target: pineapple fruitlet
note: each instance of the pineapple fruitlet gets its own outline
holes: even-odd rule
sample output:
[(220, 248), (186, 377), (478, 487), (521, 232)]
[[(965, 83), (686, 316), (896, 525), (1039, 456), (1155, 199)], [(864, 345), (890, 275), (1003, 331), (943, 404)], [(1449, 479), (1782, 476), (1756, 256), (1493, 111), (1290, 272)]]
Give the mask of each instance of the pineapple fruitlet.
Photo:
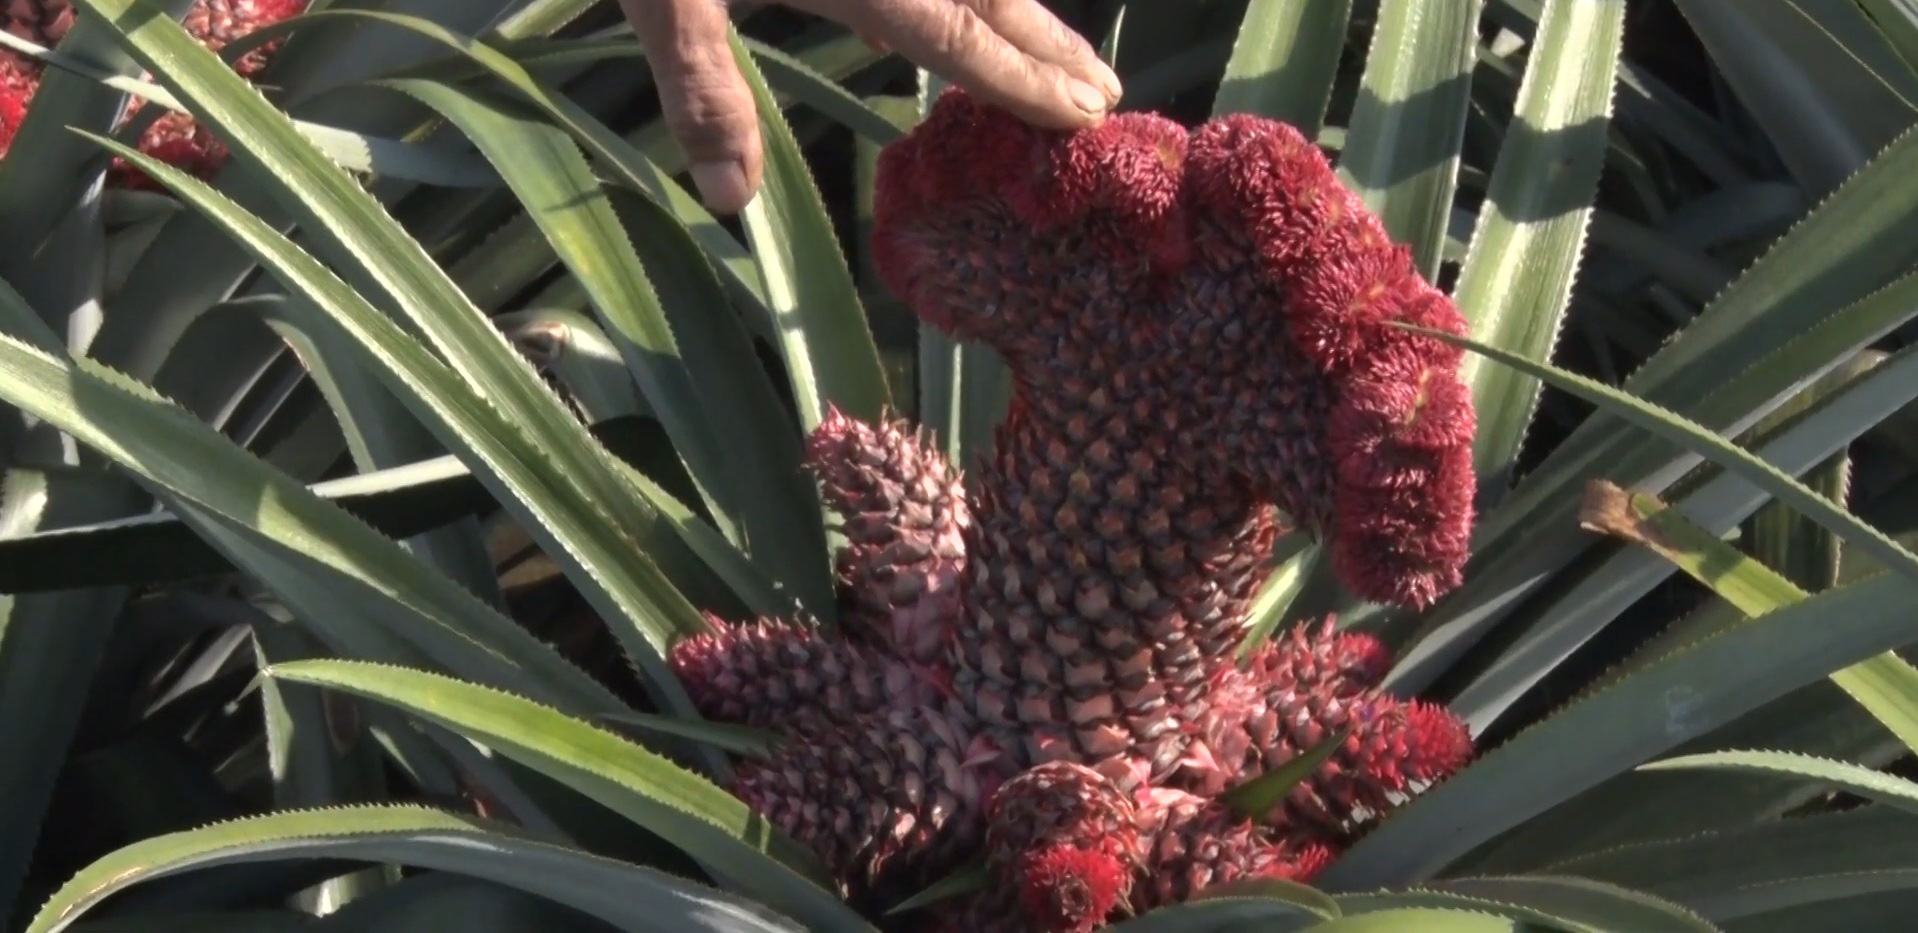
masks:
[[(954, 89), (880, 159), (873, 252), (884, 279), (929, 326), (995, 347), (1016, 378), (1012, 407), (970, 489), (921, 435), (892, 420), (866, 425), (833, 412), (812, 434), (808, 458), (850, 543), (838, 557), (844, 622), (837, 634), (785, 619), (724, 626), (676, 645), (672, 662), (704, 716), (776, 729), (786, 740), (771, 758), (741, 764), (732, 789), (749, 805), (817, 852), (853, 899), (878, 907), (982, 856), (994, 879), (985, 890), (911, 918), (913, 929), (1085, 931), (1227, 881), (1271, 877), (1306, 881), (1394, 806), (1455, 771), (1473, 754), (1466, 728), (1441, 707), (1380, 692), (1389, 656), (1375, 639), (1302, 624), (1238, 663), (1248, 606), (1265, 575), (1281, 516), (1327, 541), (1334, 568), (1353, 592), (1373, 600), (1423, 608), (1460, 583), (1472, 518), (1474, 416), (1456, 348), (1390, 323), (1462, 333), (1464, 320), (1296, 129), (1252, 116), (1223, 117), (1192, 132), (1157, 116), (1128, 113), (1074, 134), (1037, 130)], [(1219, 798), (1342, 729), (1343, 744), (1273, 812), (1244, 819)]]
[[(283, 21), (301, 13), (311, 0), (196, 0), (181, 20), (186, 30), (206, 48), (217, 53), (227, 44), (262, 27)], [(202, 178), (210, 177), (228, 159), (228, 151), (210, 132), (185, 114), (169, 111), (158, 116), (142, 131), (136, 147), (145, 154)], [(5, 157), (41, 81), (44, 65), (0, 47), (0, 159)], [(72, 26), (76, 12), (66, 0), (0, 0), (5, 5), (0, 29), (44, 46), (55, 46)], [(276, 41), (248, 52), (233, 63), (236, 73), (250, 80), (259, 74), (278, 45)], [(154, 188), (152, 181), (115, 158), (110, 179), (116, 185), (135, 188)], [(121, 116), (121, 122), (131, 119), (143, 103), (132, 99)]]

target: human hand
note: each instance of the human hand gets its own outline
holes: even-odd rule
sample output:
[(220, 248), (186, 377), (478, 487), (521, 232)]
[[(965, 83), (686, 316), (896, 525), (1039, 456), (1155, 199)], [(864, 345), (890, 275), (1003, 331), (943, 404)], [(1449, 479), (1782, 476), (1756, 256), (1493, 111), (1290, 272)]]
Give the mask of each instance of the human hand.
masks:
[[(966, 88), (969, 93), (1039, 126), (1069, 130), (1097, 124), (1120, 98), (1120, 82), (1087, 42), (1034, 0), (787, 0), (785, 5), (844, 24), (877, 46), (886, 48)], [(738, 213), (754, 196), (762, 178), (763, 158), (755, 103), (731, 55), (725, 0), (619, 0), (643, 45), (660, 92), (665, 120), (688, 158), (691, 176), (709, 210), (724, 214)]]

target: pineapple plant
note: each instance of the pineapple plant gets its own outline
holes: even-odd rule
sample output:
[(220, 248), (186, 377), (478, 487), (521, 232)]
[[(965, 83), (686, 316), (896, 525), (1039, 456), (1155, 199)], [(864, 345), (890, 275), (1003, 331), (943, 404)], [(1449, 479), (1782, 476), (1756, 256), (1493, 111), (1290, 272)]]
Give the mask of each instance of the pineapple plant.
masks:
[[(188, 3), (82, 0), (53, 51), (23, 50), (38, 76), (0, 171), (0, 393), (8, 405), (0, 584), (0, 768), (10, 789), (0, 867), (21, 927), (279, 928), (946, 929), (1896, 929), (1911, 898), (1901, 771), (1918, 736), (1907, 715), (1908, 450), (1911, 179), (1909, 19), (1893, 4), (1625, 2), (1065, 3), (1127, 77), (1129, 113), (1084, 136), (1032, 134), (837, 31), (775, 9), (743, 11), (737, 47), (766, 121), (768, 188), (735, 224), (707, 216), (689, 196), (614, 11), (574, 2), (316, 4), (255, 74), (214, 57)], [(210, 166), (144, 147), (124, 96), (147, 74), (228, 157)], [(190, 870), (218, 863), (248, 873), (242, 902)]]
[[(1471, 739), (1441, 708), (1382, 696), (1332, 656), (1353, 656), (1357, 675), (1380, 676), (1378, 643), (1332, 634), (1271, 645), (1238, 668), (1246, 611), (1268, 567), (1280, 509), (1338, 542), (1337, 565), (1354, 588), (1377, 598), (1424, 606), (1457, 583), (1470, 521), (1471, 404), (1455, 374), (1461, 350), (1392, 328), (1398, 321), (1462, 331), (1464, 323), (1303, 138), (1279, 122), (1236, 118), (1188, 132), (1169, 120), (1130, 114), (1071, 137), (1037, 132), (953, 89), (879, 161), (874, 247), (883, 276), (928, 323), (997, 347), (1019, 388), (970, 496), (939, 453), (903, 424), (859, 425), (832, 411), (807, 445), (827, 502), (846, 515), (848, 546), (837, 559), (851, 639), (833, 646), (791, 626), (696, 638), (675, 649), (674, 669), (708, 717), (772, 727), (790, 740), (773, 758), (741, 767), (734, 792), (820, 856), (848, 891), (894, 900), (935, 879), (987, 836), (988, 816), (1074, 794), (1147, 802), (1124, 822), (1160, 825), (1115, 849), (1172, 853), (1170, 863), (1107, 852), (1087, 864), (1080, 846), (1035, 866), (1000, 837), (992, 846), (1006, 890), (1045, 888), (1043, 917), (1009, 910), (987, 929), (1090, 931), (1113, 909), (1147, 909), (1162, 875), (1307, 879), (1348, 834), (1466, 762)], [(1209, 799), (1292, 760), (1336, 732), (1346, 733), (1320, 777), (1300, 785), (1285, 812), (1236, 828)], [(1202, 824), (1245, 836), (1216, 866), (1177, 839)], [(1026, 769), (1064, 762), (1083, 769), (1026, 803)], [(1055, 888), (1070, 882), (1103, 892), (1066, 911)], [(1230, 336), (1244, 349), (1234, 361), (1196, 365)]]

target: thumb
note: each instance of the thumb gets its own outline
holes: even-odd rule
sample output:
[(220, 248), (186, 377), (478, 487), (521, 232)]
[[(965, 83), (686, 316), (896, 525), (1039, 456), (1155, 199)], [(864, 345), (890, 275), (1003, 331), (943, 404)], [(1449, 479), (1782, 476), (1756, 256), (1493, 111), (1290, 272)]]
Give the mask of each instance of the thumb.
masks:
[(619, 0), (644, 49), (659, 92), (665, 121), (687, 158), (692, 179), (708, 209), (720, 214), (736, 214), (752, 199), (760, 183), (764, 164), (755, 102), (735, 63), (728, 39), (730, 23), (722, 0)]

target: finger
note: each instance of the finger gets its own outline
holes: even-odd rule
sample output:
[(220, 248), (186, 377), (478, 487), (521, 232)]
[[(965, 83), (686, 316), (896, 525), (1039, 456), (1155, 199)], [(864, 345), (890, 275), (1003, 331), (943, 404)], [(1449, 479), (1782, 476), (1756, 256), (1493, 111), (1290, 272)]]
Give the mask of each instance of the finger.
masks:
[(973, 9), (981, 19), (1014, 46), (1038, 60), (1060, 66), (1074, 76), (1099, 86), (1115, 102), (1123, 95), (1122, 86), (1116, 74), (1101, 59), (1091, 43), (1052, 13), (1037, 0), (957, 0)]
[(721, 0), (619, 0), (643, 46), (659, 90), (664, 119), (687, 157), (692, 180), (709, 210), (728, 215), (743, 209), (759, 186), (764, 167), (755, 102), (734, 60), (728, 40), (729, 20)]
[(1073, 75), (1059, 65), (1029, 55), (1003, 37), (971, 7), (951, 0), (790, 0), (788, 4), (842, 23), (859, 33), (876, 38), (906, 58), (965, 87), (971, 94), (1036, 125), (1069, 130), (1098, 123), (1116, 101), (1096, 84)]

